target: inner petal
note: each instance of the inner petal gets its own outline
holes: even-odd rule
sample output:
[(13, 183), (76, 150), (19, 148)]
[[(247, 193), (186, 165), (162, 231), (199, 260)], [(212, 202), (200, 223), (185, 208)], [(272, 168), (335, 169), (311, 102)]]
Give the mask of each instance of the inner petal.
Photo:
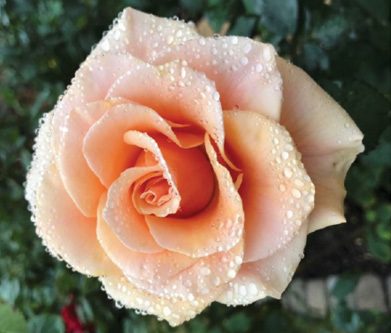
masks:
[[(204, 209), (208, 204), (213, 196), (214, 188), (214, 174), (206, 155), (199, 147), (183, 149), (174, 143), (167, 141), (164, 137), (156, 138), (156, 140), (169, 169), (181, 197), (181, 202), (178, 212), (174, 215), (183, 217), (193, 215)], [(160, 199), (165, 200), (171, 196), (168, 187), (162, 182), (157, 184), (153, 183), (153, 188), (165, 192), (166, 196), (161, 196)]]
[[(175, 192), (173, 187), (169, 185), (168, 181), (164, 177), (162, 171), (151, 176), (140, 178), (135, 184), (132, 190), (132, 197), (133, 205), (140, 214), (145, 215), (153, 214), (157, 216), (166, 215), (167, 209), (168, 211), (175, 198)], [(151, 155), (148, 151), (146, 154)]]
[(170, 200), (170, 187), (165, 179), (161, 176), (149, 180), (145, 186), (145, 190), (140, 196), (140, 198), (145, 200), (148, 204), (152, 205), (156, 205), (160, 206)]

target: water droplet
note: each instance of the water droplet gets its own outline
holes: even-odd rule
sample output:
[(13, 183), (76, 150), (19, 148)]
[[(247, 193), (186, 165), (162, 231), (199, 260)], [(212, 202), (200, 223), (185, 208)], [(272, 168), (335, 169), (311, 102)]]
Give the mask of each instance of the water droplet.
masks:
[(208, 276), (211, 272), (209, 268), (207, 267), (202, 267), (200, 270), (200, 274), (204, 276)]
[(241, 64), (243, 65), (247, 65), (248, 63), (248, 58), (246, 57), (242, 57), (240, 60)]
[(255, 69), (257, 70), (255, 71), (259, 73), (262, 72), (263, 68), (263, 65), (261, 64), (257, 64)]
[(106, 52), (109, 51), (110, 47), (109, 41), (106, 39), (106, 40), (102, 42), (101, 46), (102, 50)]
[(286, 167), (283, 169), (283, 173), (286, 178), (291, 178), (293, 173), (292, 174), (292, 170), (290, 168)]
[(233, 279), (236, 275), (236, 272), (232, 269), (230, 269), (227, 274), (228, 278), (229, 278)]
[(281, 192), (285, 192), (286, 191), (286, 187), (282, 184), (279, 185), (279, 189)]
[(199, 45), (204, 46), (206, 43), (204, 38), (202, 38), (198, 39), (198, 41)]
[(166, 305), (163, 309), (163, 315), (167, 317), (167, 316), (171, 315), (171, 311)]
[(245, 54), (247, 54), (251, 51), (252, 47), (251, 43), (250, 42), (246, 42), (243, 46), (243, 49), (242, 49)]
[(271, 60), (272, 56), (271, 50), (269, 46), (265, 46), (263, 49), (263, 57), (265, 60), (267, 62)]
[(256, 295), (258, 294), (258, 289), (256, 285), (254, 284), (256, 283), (250, 283), (248, 286), (248, 290), (250, 294), (255, 296)]
[(298, 190), (297, 189), (293, 189), (292, 191), (292, 195), (296, 198), (298, 199), (301, 198), (301, 192)]

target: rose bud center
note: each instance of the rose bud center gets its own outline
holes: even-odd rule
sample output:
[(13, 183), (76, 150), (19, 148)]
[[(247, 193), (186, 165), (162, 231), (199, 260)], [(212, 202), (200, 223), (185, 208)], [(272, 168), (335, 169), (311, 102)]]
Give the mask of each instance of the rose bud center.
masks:
[[(207, 156), (202, 149), (198, 147), (185, 149), (180, 147), (164, 138), (157, 137), (156, 140), (167, 165), (173, 181), (177, 189), (180, 196), (180, 206), (175, 216), (182, 217), (191, 216), (203, 210), (211, 200), (214, 192), (215, 183), (214, 174)], [(159, 208), (169, 204), (175, 197), (175, 192), (172, 187), (162, 173), (155, 172), (137, 181), (133, 190), (133, 201), (138, 211), (143, 214), (147, 213), (157, 215), (159, 214), (154, 213), (152, 207)], [(147, 166), (156, 165), (156, 158), (149, 152), (142, 151), (136, 163), (136, 166)]]

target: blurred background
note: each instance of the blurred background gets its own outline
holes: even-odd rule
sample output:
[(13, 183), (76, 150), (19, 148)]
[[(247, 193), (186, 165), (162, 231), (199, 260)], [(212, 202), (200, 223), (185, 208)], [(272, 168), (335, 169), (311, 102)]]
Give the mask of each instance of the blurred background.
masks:
[[(391, 220), (390, 187), (391, 147), (390, 104), (390, 0), (167, 0), (163, 1), (143, 0), (71, 0), (0, 0), (0, 332), (213, 332), (320, 332), (390, 332), (391, 270)], [(48, 254), (36, 235), (24, 197), (23, 183), (31, 159), (32, 145), (39, 118), (53, 106), (70, 81), (78, 67), (120, 11), (128, 6), (162, 16), (175, 17), (201, 24), (203, 30), (251, 37), (273, 44), (279, 53), (304, 69), (346, 109), (364, 133), (366, 150), (357, 160), (348, 174), (346, 209), (348, 223), (317, 232), (309, 236), (304, 259), (282, 301), (267, 299), (245, 307), (230, 307), (214, 304), (192, 321), (174, 329), (154, 317), (138, 315), (134, 310), (118, 309), (100, 288), (99, 281), (73, 272)]]

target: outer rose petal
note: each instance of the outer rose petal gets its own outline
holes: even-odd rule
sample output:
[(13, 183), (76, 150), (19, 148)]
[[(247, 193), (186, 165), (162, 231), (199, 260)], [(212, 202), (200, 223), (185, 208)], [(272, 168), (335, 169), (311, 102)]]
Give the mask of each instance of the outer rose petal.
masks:
[(84, 154), (90, 167), (99, 178), (104, 185), (108, 187), (115, 181), (122, 172), (134, 164), (140, 151), (138, 147), (130, 147), (124, 140), (124, 134), (130, 130), (134, 130), (144, 132), (161, 133), (173, 141), (177, 141), (176, 137), (167, 122), (154, 111), (144, 106), (130, 103), (118, 105), (112, 108), (100, 119), (91, 127), (84, 139)]
[[(221, 286), (234, 277), (242, 262), (243, 248), (243, 243), (241, 242), (228, 252), (222, 252), (200, 259), (191, 258), (181, 254), (169, 251), (165, 251), (158, 253), (143, 253), (131, 251), (122, 244), (109, 227), (101, 215), (98, 215), (98, 237), (102, 246), (116, 265), (118, 265), (128, 279), (136, 286), (148, 292), (167, 298), (178, 298), (187, 299), (191, 301), (196, 297), (207, 294), (213, 295), (215, 300), (222, 291)], [(106, 198), (102, 198), (101, 207), (103, 206)]]
[(181, 298), (167, 299), (147, 292), (136, 287), (124, 277), (116, 277), (102, 277), (101, 281), (106, 291), (113, 299), (129, 308), (138, 309), (148, 314), (152, 314), (168, 321), (171, 326), (177, 326), (188, 320), (193, 318), (208, 306), (216, 299), (214, 294), (208, 294), (197, 297), (185, 298), (186, 299)]
[(53, 145), (56, 153), (58, 150), (62, 133), (68, 129), (65, 126), (67, 116), (72, 109), (94, 101), (103, 100), (115, 80), (124, 73), (141, 62), (129, 54), (108, 54), (97, 56), (91, 56), (81, 65), (68, 89), (64, 94), (63, 98), (59, 100), (54, 110), (53, 123)]
[(66, 125), (68, 130), (63, 134), (59, 151), (58, 165), (61, 177), (65, 187), (77, 206), (85, 216), (92, 217), (96, 217), (97, 212), (97, 208), (101, 194), (105, 191), (105, 187), (101, 183), (98, 178), (92, 171), (88, 165), (83, 153), (83, 140), (90, 127), (111, 107), (111, 103), (104, 101), (90, 103), (85, 106), (74, 109), (69, 114)]
[(307, 222), (286, 246), (270, 256), (260, 260), (243, 264), (240, 269), (236, 277), (226, 285), (226, 291), (222, 294), (218, 300), (219, 302), (230, 305), (246, 305), (265, 297), (270, 296), (276, 298), (280, 298), (282, 293), (290, 282), (295, 271), (303, 255), (303, 251), (306, 243), (307, 229)]
[(198, 214), (185, 218), (169, 217), (161, 218), (150, 215), (144, 217), (147, 223), (153, 236), (161, 247), (193, 257), (203, 257), (218, 252), (227, 251), (237, 244), (242, 239), (242, 235), (244, 222), (242, 202), (233, 182), (228, 170), (217, 161), (217, 156), (209, 140), (209, 136), (206, 136), (205, 147), (213, 169), (217, 179), (218, 192), (215, 199), (202, 211)]
[(283, 100), (281, 122), (289, 131), (303, 157), (303, 162), (316, 188), (315, 203), (315, 208), (310, 217), (309, 232), (331, 225), (345, 221), (343, 206), (343, 200), (345, 196), (344, 180), (348, 169), (358, 153), (362, 152), (364, 148), (362, 142), (363, 135), (346, 112), (302, 70), (279, 57), (277, 63), (283, 79)]
[(37, 233), (44, 241), (53, 255), (59, 256), (72, 266), (76, 270), (82, 273), (94, 276), (116, 274), (117, 268), (106, 255), (99, 243), (96, 236), (96, 218), (86, 218), (74, 204), (64, 187), (56, 166), (57, 165), (53, 164), (46, 169), (41, 183), (37, 190), (37, 205), (35, 211)]
[(224, 116), (226, 131), (227, 143), (231, 150), (234, 162), (243, 170), (243, 181), (240, 187), (239, 192), (243, 202), (245, 217), (245, 241), (246, 247), (244, 261), (255, 261), (269, 256), (288, 243), (296, 232), (301, 229), (313, 207), (314, 195), (314, 188), (300, 160), (300, 156), (292, 144), (292, 140), (286, 130), (277, 123), (257, 113), (249, 111), (225, 111)]
[(197, 72), (183, 63), (173, 62), (156, 67), (147, 64), (143, 64), (134, 68), (127, 72), (115, 82), (107, 95), (107, 98), (120, 97), (128, 99), (134, 102), (149, 107), (154, 110), (165, 119), (180, 124), (191, 124), (205, 130), (214, 140), (221, 150), (224, 142), (224, 132), (221, 106), (219, 102), (219, 95), (216, 90), (214, 82), (211, 81), (202, 73)]
[(107, 53), (109, 51), (121, 52), (125, 51), (142, 60), (149, 62), (156, 53), (165, 48), (181, 43), (198, 36), (193, 24), (187, 24), (181, 21), (175, 21), (171, 19), (163, 18), (158, 17), (135, 10), (131, 8), (126, 8), (117, 20), (114, 21), (113, 27), (102, 39), (92, 53), (93, 54)]
[(282, 97), (281, 84), (281, 78), (276, 65), (274, 48), (270, 45), (252, 41), (247, 38), (236, 37), (206, 38), (202, 37), (189, 41), (177, 46), (165, 49), (155, 57), (154, 63), (161, 64), (178, 59), (187, 61), (190, 67), (206, 74), (208, 78), (216, 83), (217, 90), (220, 94), (222, 107), (225, 110), (239, 109), (256, 111), (268, 116), (277, 121), (279, 120)]
[(183, 255), (168, 251), (163, 251), (156, 253), (145, 253), (133, 251), (124, 245), (115, 234), (103, 217), (103, 210), (106, 204), (107, 196), (102, 195), (99, 207), (98, 217), (97, 236), (100, 243), (105, 251), (117, 266), (122, 270), (125, 275), (131, 276), (143, 280), (153, 279), (157, 282), (163, 283), (168, 279), (179, 273), (193, 264), (197, 260)]

